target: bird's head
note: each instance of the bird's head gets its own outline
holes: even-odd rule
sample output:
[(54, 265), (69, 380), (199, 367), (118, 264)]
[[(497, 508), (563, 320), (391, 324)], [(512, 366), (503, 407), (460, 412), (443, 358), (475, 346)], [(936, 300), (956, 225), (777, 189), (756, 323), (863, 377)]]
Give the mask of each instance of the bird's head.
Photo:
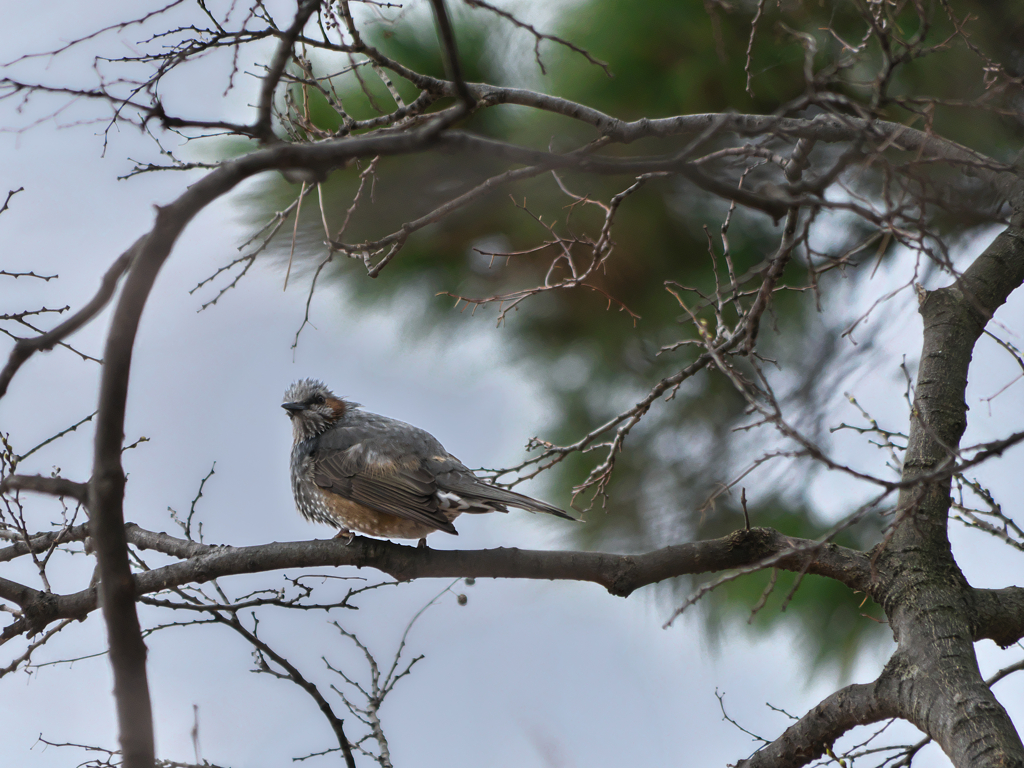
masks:
[(334, 395), (322, 382), (312, 379), (304, 379), (296, 382), (286, 391), (282, 405), (287, 412), (292, 422), (294, 438), (296, 442), (320, 435), (342, 418), (350, 404)]

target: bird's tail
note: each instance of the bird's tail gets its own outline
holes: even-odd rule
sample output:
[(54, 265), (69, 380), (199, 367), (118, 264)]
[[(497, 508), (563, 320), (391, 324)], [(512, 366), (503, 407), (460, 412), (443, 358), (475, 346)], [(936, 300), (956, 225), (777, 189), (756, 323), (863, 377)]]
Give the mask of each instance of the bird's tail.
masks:
[(451, 489), (462, 495), (471, 498), (475, 497), (481, 501), (510, 506), (532, 512), (540, 512), (556, 516), (565, 519), (582, 522), (579, 518), (569, 514), (559, 508), (547, 503), (513, 491), (498, 487), (477, 479), (474, 483), (457, 482), (458, 487)]
[(505, 504), (529, 511), (547, 513), (562, 518), (579, 522), (583, 521), (561, 509), (545, 502), (505, 489), (488, 486), (488, 490), (498, 491), (501, 495), (500, 501)]

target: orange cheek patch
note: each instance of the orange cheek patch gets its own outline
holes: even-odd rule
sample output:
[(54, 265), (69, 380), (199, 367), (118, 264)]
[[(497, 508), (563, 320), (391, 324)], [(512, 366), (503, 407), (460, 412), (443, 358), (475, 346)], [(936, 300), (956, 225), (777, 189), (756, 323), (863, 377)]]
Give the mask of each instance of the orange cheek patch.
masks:
[(346, 405), (342, 400), (335, 398), (327, 398), (326, 403), (332, 410), (334, 415), (334, 419), (339, 419), (344, 415), (347, 409)]

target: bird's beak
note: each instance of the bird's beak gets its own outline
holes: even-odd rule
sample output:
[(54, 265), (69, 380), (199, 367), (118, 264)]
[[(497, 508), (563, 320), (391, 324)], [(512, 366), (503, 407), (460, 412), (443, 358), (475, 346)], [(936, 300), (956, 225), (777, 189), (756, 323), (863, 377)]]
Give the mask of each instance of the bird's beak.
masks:
[(289, 415), (303, 411), (307, 409), (307, 405), (303, 403), (297, 402), (291, 402), (287, 403), (283, 403), (281, 407), (288, 411)]

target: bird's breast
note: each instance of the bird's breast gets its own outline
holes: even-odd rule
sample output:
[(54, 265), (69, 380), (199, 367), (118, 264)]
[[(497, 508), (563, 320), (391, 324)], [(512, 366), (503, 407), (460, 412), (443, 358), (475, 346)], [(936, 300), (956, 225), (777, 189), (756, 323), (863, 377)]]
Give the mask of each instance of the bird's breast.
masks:
[[(325, 507), (330, 510), (331, 521), (334, 525), (367, 535), (392, 539), (420, 539), (438, 530), (435, 526), (371, 509), (363, 505), (328, 492), (321, 491)], [(458, 513), (449, 516), (449, 520), (455, 517)]]

